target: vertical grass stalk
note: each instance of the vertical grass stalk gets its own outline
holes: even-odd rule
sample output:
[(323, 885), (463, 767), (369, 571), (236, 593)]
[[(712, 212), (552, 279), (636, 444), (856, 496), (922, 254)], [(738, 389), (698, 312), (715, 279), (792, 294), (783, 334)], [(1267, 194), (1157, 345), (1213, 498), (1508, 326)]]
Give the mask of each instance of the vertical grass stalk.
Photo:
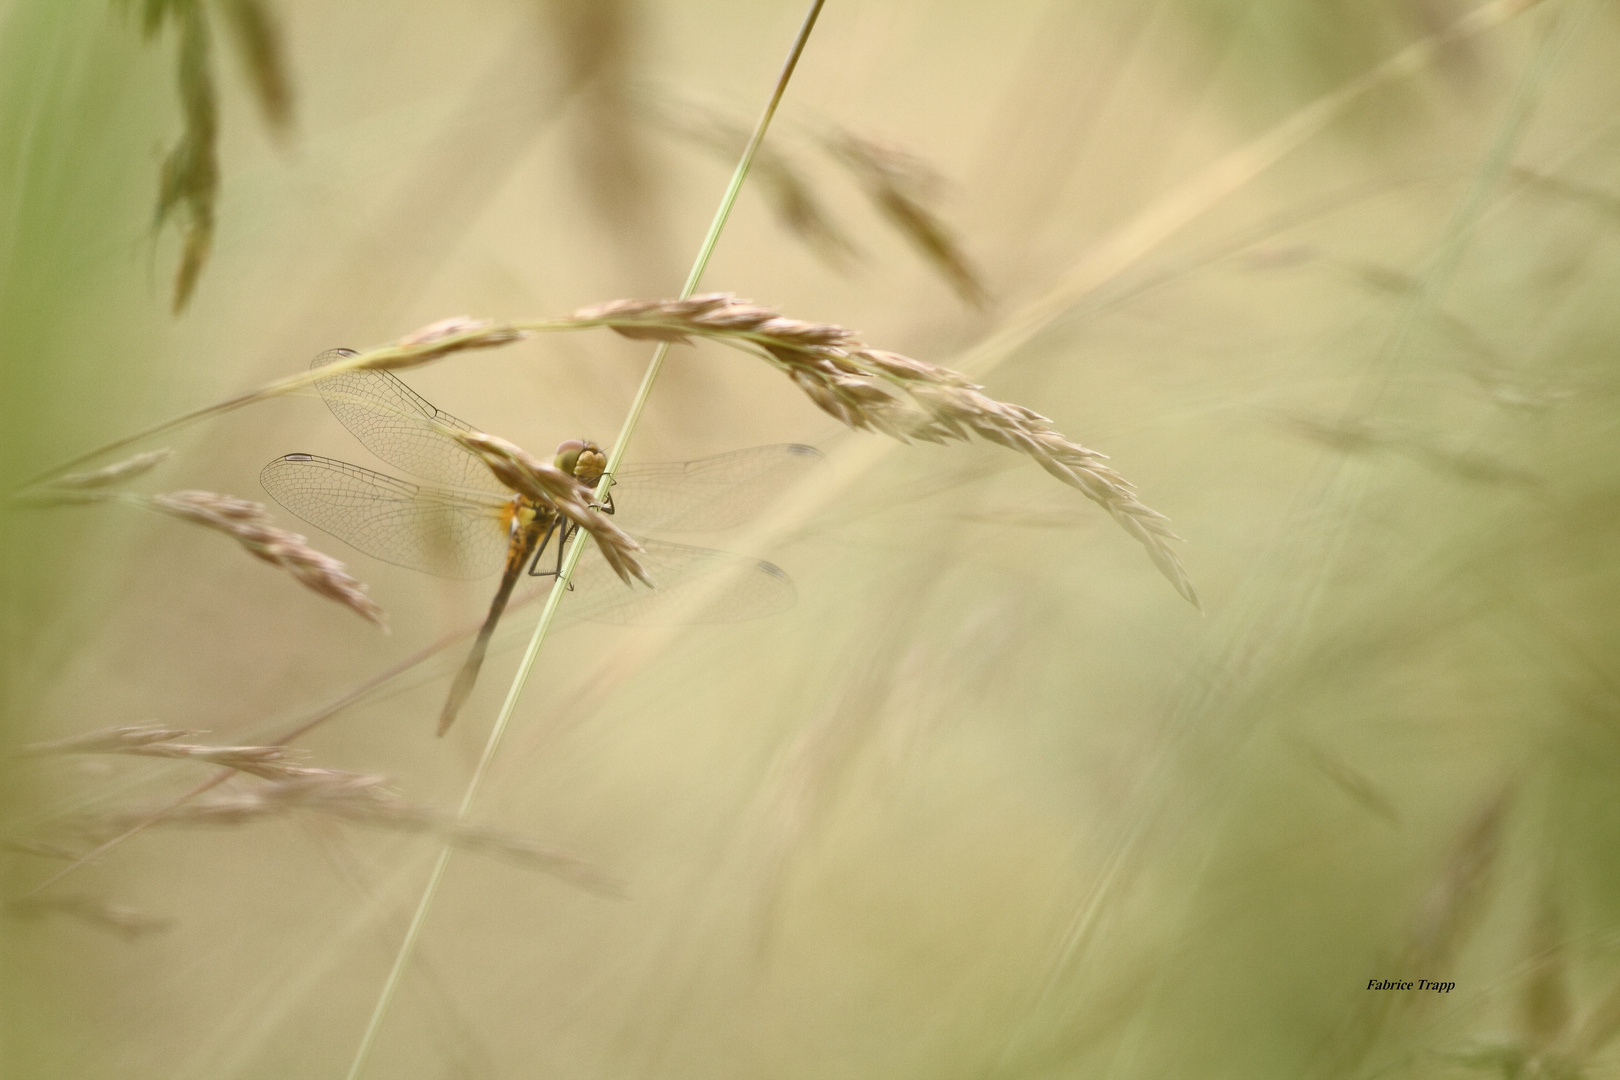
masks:
[[(680, 294), (682, 300), (694, 294), (825, 1), (812, 0), (768, 101), (737, 164)], [(582, 530), (576, 532), (513, 681), (508, 691), (457, 810), (457, 821), (467, 816), (495, 755), (589, 537)], [(451, 857), (452, 847), (446, 843), (440, 851), (347, 1074), (347, 1080), (359, 1080), (422, 929)], [(606, 496), (671, 346), (661, 341), (655, 350), (611, 450), (597, 490), (598, 500)]]

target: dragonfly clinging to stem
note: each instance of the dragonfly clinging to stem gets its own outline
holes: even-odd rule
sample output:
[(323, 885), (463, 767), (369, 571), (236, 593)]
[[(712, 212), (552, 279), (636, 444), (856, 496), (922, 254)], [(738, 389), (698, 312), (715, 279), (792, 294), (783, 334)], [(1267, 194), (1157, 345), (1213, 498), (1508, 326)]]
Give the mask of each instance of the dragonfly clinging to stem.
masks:
[[(476, 430), (426, 401), (390, 372), (365, 370), (341, 373), (317, 384), (335, 416), (379, 459), (433, 483), (418, 484), (349, 463), (305, 453), (288, 454), (267, 464), (260, 483), (280, 504), (299, 517), (382, 561), (446, 577), (472, 579), (501, 571), (500, 584), (482, 626), (440, 712), (439, 735), (447, 730), (472, 690), (495, 629), (521, 577), (558, 575), (564, 546), (579, 527), (499, 484), (481, 461), (444, 432)], [(823, 455), (801, 444), (780, 444), (735, 451), (689, 462), (625, 465), (600, 509), (634, 530), (690, 532), (737, 526)], [(732, 621), (770, 615), (793, 604), (796, 594), (790, 578), (773, 564), (723, 552), (645, 537), (637, 533), (638, 557), (657, 587), (656, 592), (623, 588), (604, 561), (588, 556), (577, 568), (570, 587), (579, 589), (587, 617), (609, 622), (656, 622), (671, 609), (670, 595), (705, 582), (704, 621)], [(593, 487), (607, 461), (599, 446), (582, 440), (567, 440), (559, 446), (553, 464)], [(317, 368), (351, 352), (333, 349), (314, 360)]]

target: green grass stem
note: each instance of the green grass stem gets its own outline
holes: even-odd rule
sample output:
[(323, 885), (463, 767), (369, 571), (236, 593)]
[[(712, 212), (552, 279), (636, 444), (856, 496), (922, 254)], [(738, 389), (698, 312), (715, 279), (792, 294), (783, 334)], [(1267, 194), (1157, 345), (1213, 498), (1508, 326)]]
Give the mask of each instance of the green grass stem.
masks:
[[(458, 822), (468, 815), (499, 746), (588, 539), (581, 529), (570, 543), (561, 569), (490, 732), (457, 810)], [(682, 299), (694, 294), (825, 1), (813, 0), (773, 89), (726, 189), (681, 292)], [(359, 1080), (421, 933), (452, 854), (451, 845), (442, 846), (347, 1074), (348, 1080)], [(659, 342), (611, 450), (596, 493), (599, 499), (606, 495), (667, 356), (669, 342)]]

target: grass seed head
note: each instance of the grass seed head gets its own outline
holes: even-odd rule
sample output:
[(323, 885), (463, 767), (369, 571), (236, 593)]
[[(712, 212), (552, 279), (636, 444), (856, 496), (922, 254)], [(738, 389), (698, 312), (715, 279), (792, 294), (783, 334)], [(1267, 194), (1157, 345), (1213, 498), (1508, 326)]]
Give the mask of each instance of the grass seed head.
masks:
[(937, 443), (976, 436), (1030, 457), (1045, 470), (1101, 506), (1146, 549), (1153, 562), (1184, 598), (1199, 607), (1197, 593), (1169, 541), (1177, 539), (1163, 516), (1139, 501), (1131, 484), (1105, 464), (1106, 457), (1067, 438), (1043, 415), (1020, 405), (995, 400), (960, 372), (865, 345), (856, 331), (837, 325), (795, 320), (729, 294), (713, 293), (666, 301), (615, 300), (578, 310), (572, 318), (579, 325), (608, 327), (626, 337), (684, 343), (701, 336), (761, 356), (784, 372), (817, 407), (852, 429), (874, 431), (904, 441), (915, 439)]
[(121, 727), (107, 727), (47, 743), (32, 743), (18, 752), (28, 756), (51, 755), (104, 755), (108, 753), (124, 753), (157, 743), (164, 743), (202, 733), (180, 727), (161, 727), (155, 724), (128, 724)]
[(524, 331), (488, 320), (462, 316), (455, 316), (426, 325), (402, 337), (392, 344), (362, 352), (352, 364), (334, 364), (332, 374), (347, 370), (393, 370), (410, 368), (439, 359), (456, 352), (504, 346), (527, 336)]
[(273, 134), (285, 138), (290, 132), (293, 120), (293, 93), (280, 29), (269, 5), (261, 0), (223, 0), (222, 6), (227, 23), (265, 122)]
[(262, 504), (208, 491), (190, 490), (154, 496), (149, 505), (164, 513), (232, 535), (250, 554), (286, 571), (308, 588), (351, 609), (380, 628), (387, 630), (383, 610), (366, 594), (366, 587), (347, 573), (344, 563), (311, 547), (305, 537), (273, 526)]
[(256, 746), (216, 746), (175, 741), (199, 732), (150, 726), (126, 726), (106, 729), (59, 741), (26, 747), (23, 752), (31, 755), (54, 754), (111, 754), (193, 760), (252, 774), (267, 779), (287, 779), (301, 776), (308, 771), (289, 762), (299, 752), (280, 745)]
[(217, 94), (212, 74), (211, 39), (202, 4), (148, 5), (146, 24), (150, 34), (167, 14), (180, 24), (180, 41), (177, 80), (185, 126), (182, 137), (163, 161), (155, 219), (160, 228), (182, 207), (186, 215), (181, 261), (176, 273), (172, 306), (176, 314), (187, 306), (211, 250), (219, 185)]
[[(156, 820), (170, 824), (237, 826), (301, 811), (321, 813), (354, 823), (406, 832), (438, 835), (461, 850), (500, 857), (528, 868), (542, 870), (598, 892), (617, 894), (623, 890), (590, 862), (568, 852), (503, 829), (460, 820), (456, 815), (406, 800), (389, 789), (387, 777), (329, 769), (289, 766), (266, 778), (268, 782), (196, 798), (153, 811), (124, 812), (95, 822), (91, 834), (118, 834), (134, 823)], [(278, 750), (282, 747), (245, 748), (219, 748), (223, 750)]]
[(20, 752), (27, 755), (118, 753), (127, 752), (156, 743), (166, 743), (198, 734), (194, 729), (172, 729), (155, 725), (128, 725), (100, 729), (66, 739), (32, 744), (22, 748)]
[(629, 253), (645, 254), (656, 249), (663, 175), (650, 157), (637, 117), (635, 83), (643, 71), (637, 62), (644, 15), (635, 0), (543, 0), (542, 6), (557, 36), (556, 61), (575, 115), (569, 129), (571, 155), (597, 223)]
[(171, 451), (165, 448), (137, 454), (99, 469), (70, 473), (51, 478), (10, 496), (9, 501), (16, 506), (35, 508), (93, 504), (117, 499), (119, 495), (113, 489), (148, 472), (170, 456)]
[[(776, 144), (768, 140), (758, 148), (751, 170), (750, 181), (759, 185), (771, 204), (778, 222), (836, 270), (847, 268), (859, 255), (859, 250), (824, 207), (813, 186), (793, 160)], [(648, 101), (643, 108), (653, 123), (732, 165), (749, 142), (751, 128), (748, 122), (694, 102)]]
[(171, 456), (172, 451), (167, 448), (137, 454), (99, 469), (62, 475), (49, 481), (48, 486), (52, 488), (84, 490), (108, 488), (131, 480), (151, 470)]
[(879, 212), (906, 237), (964, 301), (981, 310), (989, 305), (989, 296), (982, 280), (949, 228), (929, 205), (937, 200), (944, 181), (932, 167), (915, 156), (897, 148), (843, 131), (834, 131), (823, 142), (830, 154), (855, 177)]

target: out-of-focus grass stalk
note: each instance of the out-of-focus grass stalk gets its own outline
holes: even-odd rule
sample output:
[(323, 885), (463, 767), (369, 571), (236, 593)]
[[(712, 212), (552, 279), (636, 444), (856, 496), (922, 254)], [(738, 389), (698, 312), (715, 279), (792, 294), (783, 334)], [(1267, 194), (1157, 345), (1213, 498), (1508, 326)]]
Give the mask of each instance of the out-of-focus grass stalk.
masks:
[[(1396, 78), (1413, 75), (1434, 60), (1445, 45), (1488, 31), (1539, 4), (1542, 0), (1496, 0), (1473, 11), (1301, 109), (1262, 135), (1229, 153), (1143, 213), (1084, 258), (1056, 286), (958, 363), (976, 376), (1010, 356), (1068, 310), (1222, 198), (1248, 182), (1324, 128), (1372, 90)], [(1491, 190), (1504, 174), (1554, 63), (1590, 16), (1590, 5), (1567, 13), (1550, 29), (1524, 73), (1469, 188), (1447, 222), (1420, 289), (1412, 296), (1367, 378), (1376, 380), (1358, 414), (1375, 408), (1412, 331), (1438, 307)], [(1012, 1029), (998, 1060), (1005, 1066), (1086, 950), (1109, 902), (1123, 890), (1129, 864), (1161, 807), (1139, 809), (1111, 845), (1093, 882), (1073, 915), (1034, 995), (1024, 1023)], [(1247, 620), (1250, 631), (1263, 633), (1263, 641), (1242, 633), (1233, 640), (1221, 667), (1229, 676), (1240, 671), (1249, 676), (1278, 659), (1274, 651), (1298, 642), (1297, 634), (1277, 633), (1276, 612)], [(1211, 704), (1218, 692), (1233, 694), (1233, 683), (1195, 680), (1179, 710), (1184, 721)], [(1298, 613), (1319, 602), (1328, 575), (1299, 573), (1284, 580), (1305, 583), (1308, 604), (1291, 597), (1281, 616), (1306, 621)], [(1173, 789), (1168, 780), (1174, 758), (1164, 753), (1138, 788), (1154, 800), (1166, 799)], [(1319, 566), (1328, 564), (1348, 531), (1343, 528), (1322, 531), (1329, 552), (1310, 551)], [(1361, 492), (1355, 492), (1344, 506), (1344, 521), (1354, 514)], [(1318, 488), (1318, 502), (1326, 502), (1328, 493)], [(1334, 478), (1343, 462), (1333, 463)]]
[[(1351, 404), (1343, 420), (1361, 423), (1379, 408), (1396, 376), (1418, 329), (1440, 309), (1491, 193), (1500, 187), (1557, 61), (1587, 23), (1595, 5), (1583, 4), (1558, 12), (1519, 81), (1497, 131), (1467, 189), (1444, 226), (1437, 248), (1419, 277), (1420, 287), (1408, 298), (1380, 352), (1366, 370), (1360, 400)], [(1323, 549), (1307, 551), (1306, 558), (1316, 561), (1319, 571), (1306, 587), (1303, 602), (1289, 603), (1293, 618), (1304, 624), (1320, 603), (1330, 574), (1323, 572), (1340, 558), (1350, 530), (1342, 526), (1357, 516), (1366, 493), (1362, 487), (1345, 488), (1350, 481), (1343, 459), (1334, 461), (1315, 495), (1318, 506), (1336, 503), (1341, 528), (1323, 530)]]
[(1383, 62), (1296, 111), (1272, 128), (1224, 155), (1158, 199), (1104, 241), (1094, 246), (1052, 287), (1004, 321), (1001, 327), (955, 364), (977, 378), (1018, 351), (1073, 308), (1076, 303), (1119, 276), (1221, 200), (1240, 189), (1337, 120), (1372, 91), (1425, 70), (1446, 47), (1487, 32), (1544, 1), (1540, 0), (1493, 0), (1410, 45)]
[[(470, 810), (500, 743), (588, 540), (582, 529), (575, 534), (526, 650), (459, 805), (456, 820), (463, 820)], [(812, 1), (773, 90), (731, 178), (680, 294), (683, 299), (693, 295), (700, 281), (825, 1)], [(359, 1080), (442, 880), (453, 850), (447, 843), (440, 851), (346, 1076), (350, 1080)], [(671, 343), (659, 342), (611, 450), (596, 492), (598, 500), (605, 498), (665, 360)]]

